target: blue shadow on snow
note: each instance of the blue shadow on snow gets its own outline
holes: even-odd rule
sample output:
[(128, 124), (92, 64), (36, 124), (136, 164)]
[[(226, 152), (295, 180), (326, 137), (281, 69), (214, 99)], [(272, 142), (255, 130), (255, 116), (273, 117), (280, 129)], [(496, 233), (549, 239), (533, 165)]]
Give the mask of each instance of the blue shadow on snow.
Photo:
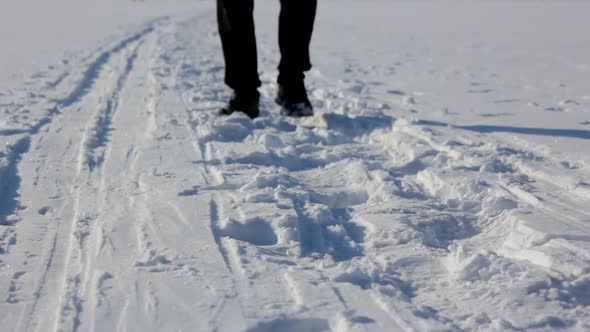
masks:
[(454, 126), (444, 122), (424, 120), (419, 120), (414, 124), (427, 126), (450, 127), (483, 133), (505, 132), (509, 133), (522, 134), (546, 136), (563, 137), (585, 139), (590, 139), (590, 131), (574, 129), (562, 129), (540, 128), (515, 127), (511, 126), (480, 125), (476, 125)]

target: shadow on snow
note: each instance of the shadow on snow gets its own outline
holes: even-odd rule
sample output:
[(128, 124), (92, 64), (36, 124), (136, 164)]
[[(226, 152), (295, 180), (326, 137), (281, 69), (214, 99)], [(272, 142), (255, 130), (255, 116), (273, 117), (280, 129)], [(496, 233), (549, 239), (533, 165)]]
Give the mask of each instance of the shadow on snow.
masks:
[(490, 125), (473, 125), (455, 126), (444, 122), (424, 120), (419, 120), (414, 124), (426, 126), (449, 127), (472, 131), (483, 133), (505, 132), (509, 133), (522, 134), (546, 136), (561, 137), (571, 138), (590, 139), (590, 131), (585, 130), (569, 129), (534, 128)]

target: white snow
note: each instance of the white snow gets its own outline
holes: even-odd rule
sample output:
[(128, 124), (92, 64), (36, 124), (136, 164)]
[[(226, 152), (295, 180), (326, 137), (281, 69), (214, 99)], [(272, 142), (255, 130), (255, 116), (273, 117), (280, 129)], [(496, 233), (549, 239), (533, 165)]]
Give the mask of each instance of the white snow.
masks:
[(231, 93), (223, 84), (223, 66), (213, 1), (140, 1), (4, 0), (0, 5), (0, 322), (1, 331), (501, 331), (590, 330), (590, 94), (589, 3), (578, 1), (475, 1), (321, 0), (312, 48), (314, 66), (306, 81), (318, 115), (302, 122), (281, 117), (273, 101), (278, 53), (276, 38), (278, 1), (256, 0), (256, 10), (263, 116), (253, 121), (239, 113), (226, 118), (215, 114)]

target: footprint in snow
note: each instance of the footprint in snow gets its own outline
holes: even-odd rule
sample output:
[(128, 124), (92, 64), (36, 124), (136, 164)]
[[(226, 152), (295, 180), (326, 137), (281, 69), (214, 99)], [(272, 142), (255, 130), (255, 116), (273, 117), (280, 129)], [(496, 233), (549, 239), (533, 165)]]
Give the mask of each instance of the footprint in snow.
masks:
[(219, 235), (223, 237), (226, 236), (240, 241), (247, 242), (254, 245), (273, 245), (277, 243), (278, 239), (271, 225), (267, 222), (259, 218), (255, 218), (247, 220), (243, 223), (227, 217), (219, 226)]

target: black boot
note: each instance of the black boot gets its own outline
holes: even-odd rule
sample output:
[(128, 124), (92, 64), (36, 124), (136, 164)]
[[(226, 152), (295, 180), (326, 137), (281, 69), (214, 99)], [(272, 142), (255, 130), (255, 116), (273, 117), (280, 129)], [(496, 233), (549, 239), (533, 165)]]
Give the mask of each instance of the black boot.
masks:
[(303, 81), (298, 81), (298, 82), (287, 84), (279, 84), (278, 92), (275, 101), (281, 108), (281, 115), (288, 116), (297, 117), (312, 116), (314, 113), (313, 108), (308, 98), (306, 90)]
[(234, 91), (227, 105), (220, 110), (220, 113), (224, 115), (230, 115), (236, 112), (242, 112), (249, 116), (252, 120), (258, 117), (260, 113), (259, 106), (259, 94), (257, 90), (252, 91), (254, 92), (240, 92)]

